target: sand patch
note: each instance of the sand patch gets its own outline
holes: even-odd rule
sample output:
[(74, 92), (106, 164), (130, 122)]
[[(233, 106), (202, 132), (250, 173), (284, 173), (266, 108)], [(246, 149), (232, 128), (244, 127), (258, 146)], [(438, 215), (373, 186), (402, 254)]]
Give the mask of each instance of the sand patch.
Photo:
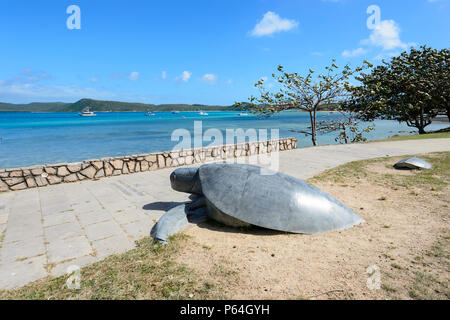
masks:
[[(346, 230), (317, 235), (303, 235), (282, 233), (256, 228), (239, 230), (221, 226), (215, 223), (208, 223), (188, 229), (185, 233), (192, 237), (189, 244), (176, 259), (203, 274), (210, 276), (217, 280), (227, 297), (237, 299), (297, 299), (301, 298), (320, 299), (361, 299), (412, 298), (411, 289), (416, 284), (416, 273), (434, 269), (437, 279), (444, 282), (449, 278), (448, 269), (433, 268), (433, 261), (424, 266), (418, 262), (449, 229), (449, 188), (446, 184), (439, 190), (432, 190), (429, 185), (410, 186), (399, 184), (396, 178), (400, 175), (413, 179), (421, 172), (401, 171), (389, 168), (395, 157), (377, 162), (370, 161), (359, 169), (361, 174), (357, 178), (340, 174), (338, 183), (334, 179), (313, 181), (313, 184), (324, 190), (349, 207), (366, 220), (363, 224)], [(374, 264), (380, 269), (382, 288), (373, 290), (366, 286), (370, 275), (365, 271)], [(394, 175), (395, 179), (390, 180), (388, 175)], [(448, 253), (448, 246), (444, 246), (444, 251)], [(448, 234), (443, 239), (448, 239)]]

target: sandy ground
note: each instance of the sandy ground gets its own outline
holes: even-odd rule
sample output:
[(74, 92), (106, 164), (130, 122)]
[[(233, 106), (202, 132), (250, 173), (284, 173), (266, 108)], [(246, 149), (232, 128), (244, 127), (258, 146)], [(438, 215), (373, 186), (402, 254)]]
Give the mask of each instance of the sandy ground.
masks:
[[(367, 178), (347, 180), (358, 183), (321, 181), (313, 183), (345, 204), (365, 219), (364, 223), (350, 229), (318, 235), (304, 235), (280, 233), (262, 229), (238, 230), (211, 223), (195, 226), (184, 232), (191, 237), (188, 245), (177, 259), (202, 274), (209, 275), (220, 283), (220, 290), (230, 299), (371, 299), (410, 298), (409, 290), (414, 284), (415, 272), (424, 269), (416, 264), (449, 228), (449, 206), (450, 190), (448, 185), (438, 192), (429, 188), (417, 190)], [(410, 171), (399, 171), (387, 167), (386, 163), (374, 163), (366, 166), (367, 173), (409, 175), (417, 174)], [(366, 282), (374, 283), (377, 275), (367, 273), (367, 268), (374, 265), (379, 268), (381, 288), (369, 289)], [(442, 271), (437, 270), (438, 276), (448, 283), (449, 269)]]

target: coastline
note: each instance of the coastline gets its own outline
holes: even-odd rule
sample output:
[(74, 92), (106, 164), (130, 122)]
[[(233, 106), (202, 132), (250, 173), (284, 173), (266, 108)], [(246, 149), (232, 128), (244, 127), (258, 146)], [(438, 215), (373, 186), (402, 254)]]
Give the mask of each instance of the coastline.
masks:
[(165, 168), (231, 159), (245, 156), (266, 155), (274, 152), (297, 149), (297, 138), (279, 138), (281, 139), (240, 143), (185, 150), (174, 150), (155, 153), (103, 158), (87, 160), (81, 162), (38, 165), (25, 167), (0, 169), (0, 192), (15, 191), (64, 183), (69, 183), (87, 180), (96, 180), (101, 178), (139, 172), (152, 171)]

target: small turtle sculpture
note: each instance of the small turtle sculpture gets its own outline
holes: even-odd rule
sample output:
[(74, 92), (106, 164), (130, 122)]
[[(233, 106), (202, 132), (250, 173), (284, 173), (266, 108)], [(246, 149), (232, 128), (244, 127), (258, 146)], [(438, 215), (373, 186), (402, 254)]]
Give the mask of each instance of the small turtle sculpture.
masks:
[[(200, 222), (209, 218), (231, 227), (257, 226), (280, 231), (296, 233), (313, 234), (349, 228), (364, 221), (361, 217), (332, 197), (319, 189), (301, 180), (282, 173), (252, 165), (240, 164), (215, 163), (202, 165), (198, 168), (180, 168), (173, 171), (170, 177), (172, 189), (192, 194), (195, 199), (191, 202), (186, 203), (173, 208), (165, 213), (151, 231), (151, 236), (160, 241), (165, 242), (169, 236), (176, 233), (188, 225), (188, 222)], [(261, 169), (267, 170), (263, 175)]]
[(424, 160), (416, 157), (409, 157), (411, 158), (407, 158), (400, 160), (393, 166), (397, 169), (430, 169), (432, 168), (431, 164), (430, 164)]

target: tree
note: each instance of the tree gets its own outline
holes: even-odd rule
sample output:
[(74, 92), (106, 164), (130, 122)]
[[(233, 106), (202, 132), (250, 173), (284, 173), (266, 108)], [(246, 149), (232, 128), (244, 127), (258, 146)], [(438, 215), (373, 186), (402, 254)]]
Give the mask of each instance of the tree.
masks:
[(279, 65), (277, 69), (278, 73), (271, 75), (279, 85), (279, 89), (275, 92), (266, 90), (264, 78), (260, 80), (254, 85), (260, 90), (260, 97), (251, 96), (247, 104), (237, 103), (233, 106), (240, 108), (244, 108), (249, 111), (263, 116), (270, 116), (281, 111), (288, 110), (302, 110), (309, 113), (310, 121), (310, 126), (307, 131), (303, 131), (303, 133), (310, 135), (312, 140), (313, 145), (317, 145), (317, 124), (316, 115), (321, 105), (328, 104), (339, 103), (347, 97), (349, 84), (349, 78), (367, 67), (371, 67), (371, 64), (365, 61), (363, 67), (357, 67), (353, 71), (347, 63), (340, 71), (333, 58), (330, 66), (325, 67), (326, 73), (315, 75), (315, 71), (310, 69), (306, 76), (302, 76), (297, 73), (289, 73), (285, 72), (284, 67)]
[(318, 131), (324, 133), (339, 132), (335, 140), (336, 142), (343, 143), (364, 142), (368, 140), (362, 135), (371, 131), (374, 129), (374, 125), (370, 125), (364, 128), (360, 127), (361, 123), (358, 119), (358, 116), (353, 113), (341, 111), (339, 117), (319, 121), (318, 126)]
[(449, 61), (450, 53), (448, 49), (437, 50), (422, 45), (419, 49), (411, 48), (409, 52), (405, 51), (397, 57), (393, 57), (389, 63), (383, 60), (383, 64), (374, 68), (370, 74), (363, 74), (355, 78), (362, 82), (361, 86), (351, 88), (352, 97), (346, 105), (349, 110), (360, 113), (361, 118), (365, 120), (382, 119), (396, 120), (400, 122), (405, 122), (408, 126), (417, 128), (420, 134), (425, 134), (425, 127), (429, 125), (437, 114), (446, 113), (450, 121), (450, 76)]

